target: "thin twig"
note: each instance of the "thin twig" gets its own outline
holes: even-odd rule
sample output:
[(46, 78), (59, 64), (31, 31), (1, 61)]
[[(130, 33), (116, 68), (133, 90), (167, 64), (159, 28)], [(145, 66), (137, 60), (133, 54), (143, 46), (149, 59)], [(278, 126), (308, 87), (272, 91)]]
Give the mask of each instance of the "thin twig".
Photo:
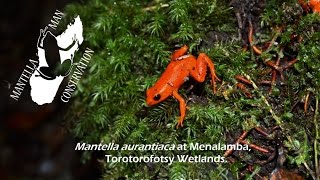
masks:
[(318, 157), (317, 146), (317, 142), (319, 138), (318, 125), (317, 121), (318, 109), (318, 104), (319, 102), (318, 95), (316, 95), (316, 107), (314, 117), (314, 124), (316, 132), (315, 136), (314, 145), (314, 151), (315, 155), (314, 153), (315, 159), (315, 178), (318, 180), (319, 180), (319, 170)]
[[(260, 95), (262, 99), (265, 103), (269, 109), (269, 111), (271, 114), (273, 118), (277, 123), (282, 130), (282, 122), (280, 118), (275, 114), (271, 106), (267, 100), (265, 96), (260, 93), (258, 94)], [(251, 80), (250, 76), (245, 74), (245, 77), (251, 82), (253, 87), (254, 87), (255, 90), (258, 90), (259, 89), (253, 80)]]
[(316, 180), (315, 176), (313, 172), (305, 161), (303, 163), (305, 167), (310, 173), (313, 179)]
[(149, 11), (154, 10), (157, 8), (162, 8), (169, 7), (169, 4), (160, 4), (160, 6), (158, 5), (156, 5), (144, 8), (143, 10), (145, 11)]

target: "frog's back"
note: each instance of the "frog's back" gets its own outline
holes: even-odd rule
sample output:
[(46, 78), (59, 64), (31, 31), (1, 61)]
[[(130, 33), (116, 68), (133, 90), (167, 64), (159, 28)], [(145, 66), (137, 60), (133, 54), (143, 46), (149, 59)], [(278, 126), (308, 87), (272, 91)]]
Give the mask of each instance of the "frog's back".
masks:
[(179, 88), (188, 78), (190, 74), (191, 69), (195, 66), (196, 62), (195, 58), (191, 55), (190, 56), (184, 59), (178, 60), (172, 60), (168, 66), (165, 71), (161, 76), (159, 80), (156, 84), (156, 85), (161, 86), (159, 87), (166, 85), (164, 84), (168, 84), (171, 86), (175, 88)]

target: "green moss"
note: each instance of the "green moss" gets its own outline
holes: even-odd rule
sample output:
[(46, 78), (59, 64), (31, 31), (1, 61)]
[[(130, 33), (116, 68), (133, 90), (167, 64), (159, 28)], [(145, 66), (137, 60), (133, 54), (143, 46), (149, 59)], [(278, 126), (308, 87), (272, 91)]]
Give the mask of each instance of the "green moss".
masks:
[[(280, 125), (286, 138), (286, 146), (290, 151), (288, 157), (290, 163), (297, 165), (306, 162), (312, 169), (315, 165), (310, 158), (317, 152), (313, 148), (315, 130), (310, 116), (301, 115), (302, 108), (291, 113), (292, 106), (310, 91), (313, 98), (319, 94), (320, 78), (320, 51), (319, 16), (314, 14), (303, 15), (300, 7), (293, 1), (267, 1), (266, 9), (261, 16), (261, 24), (265, 31), (261, 36), (269, 42), (275, 33), (274, 27), (284, 26), (283, 32), (279, 35), (280, 41), (278, 46), (258, 57), (249, 51), (243, 51), (237, 36), (237, 26), (235, 16), (227, 1), (184, 0), (170, 1), (114, 1), (92, 0), (84, 4), (74, 4), (67, 7), (68, 18), (71, 19), (74, 15), (79, 14), (84, 24), (85, 44), (95, 51), (88, 70), (79, 85), (67, 118), (75, 120), (73, 133), (82, 141), (87, 143), (112, 142), (119, 144), (139, 144), (162, 143), (179, 144), (196, 142), (205, 144), (228, 143), (227, 134), (235, 134), (258, 125), (269, 127)], [(218, 93), (214, 96), (209, 78), (195, 93), (206, 99), (207, 103), (188, 103), (189, 108), (183, 128), (175, 129), (176, 122), (179, 115), (179, 103), (171, 98), (154, 107), (145, 108), (145, 92), (160, 76), (169, 62), (170, 56), (176, 45), (187, 44), (194, 55), (204, 51), (215, 62), (217, 74), (224, 82), (218, 84)], [(168, 178), (177, 179), (209, 179), (225, 179), (230, 176), (239, 177), (238, 172), (245, 166), (238, 162), (213, 165), (207, 164), (174, 163), (170, 166), (162, 164), (109, 163), (102, 161), (105, 179), (127, 176), (133, 179)], [(255, 82), (271, 77), (262, 74), (263, 69), (269, 69), (263, 62), (280, 54), (280, 49), (285, 46), (290, 47), (291, 51), (298, 52), (298, 62), (291, 68), (285, 71), (285, 87), (277, 85), (270, 96), (265, 88), (249, 89), (254, 95), (254, 99), (248, 99), (242, 92), (235, 88), (235, 74), (247, 74)], [(197, 155), (218, 155), (224, 152), (196, 152), (158, 151), (154, 152), (128, 151), (111, 152), (107, 153), (120, 156), (133, 155), (138, 156), (157, 155), (170, 156), (181, 153)], [(211, 43), (210, 32), (223, 32), (228, 36), (227, 40)], [(292, 32), (302, 37), (302, 42), (290, 45)], [(185, 86), (179, 92), (186, 99), (192, 97)], [(263, 97), (272, 103), (267, 106)], [(270, 107), (275, 114), (269, 115)], [(261, 167), (256, 167), (254, 173), (258, 172)], [(306, 124), (301, 129), (294, 127)], [(303, 137), (308, 137), (312, 141), (307, 141)], [(309, 105), (314, 107), (314, 101)], [(310, 127), (309, 132), (304, 127)], [(254, 175), (248, 174), (249, 179)], [(296, 13), (299, 8), (301, 13)]]

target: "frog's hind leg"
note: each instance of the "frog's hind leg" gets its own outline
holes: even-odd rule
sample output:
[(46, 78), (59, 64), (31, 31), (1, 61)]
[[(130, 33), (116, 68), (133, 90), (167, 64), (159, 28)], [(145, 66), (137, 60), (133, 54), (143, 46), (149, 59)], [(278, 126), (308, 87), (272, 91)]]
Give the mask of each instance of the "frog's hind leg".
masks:
[(217, 76), (215, 72), (215, 69), (213, 61), (205, 54), (204, 53), (200, 53), (195, 64), (195, 67), (192, 67), (191, 73), (190, 74), (195, 80), (199, 82), (203, 82), (206, 76), (207, 67), (208, 68), (209, 68), (211, 75), (212, 80), (213, 92), (216, 93), (216, 81), (221, 81)]
[(186, 104), (184, 99), (178, 94), (177, 90), (174, 90), (173, 92), (173, 96), (179, 101), (180, 105), (180, 119), (179, 119), (177, 124), (176, 126), (178, 129), (180, 125), (182, 128), (185, 115), (186, 109)]
[(188, 46), (185, 45), (179, 49), (174, 51), (172, 55), (171, 60), (177, 60), (178, 58), (186, 53), (188, 49)]

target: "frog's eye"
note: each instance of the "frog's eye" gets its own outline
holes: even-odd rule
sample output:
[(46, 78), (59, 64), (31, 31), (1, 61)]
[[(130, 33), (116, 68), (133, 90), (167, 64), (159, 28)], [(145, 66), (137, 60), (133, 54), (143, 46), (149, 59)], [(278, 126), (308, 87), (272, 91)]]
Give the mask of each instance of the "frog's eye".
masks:
[(156, 95), (152, 98), (156, 101), (160, 100), (161, 96), (162, 95), (158, 94)]

